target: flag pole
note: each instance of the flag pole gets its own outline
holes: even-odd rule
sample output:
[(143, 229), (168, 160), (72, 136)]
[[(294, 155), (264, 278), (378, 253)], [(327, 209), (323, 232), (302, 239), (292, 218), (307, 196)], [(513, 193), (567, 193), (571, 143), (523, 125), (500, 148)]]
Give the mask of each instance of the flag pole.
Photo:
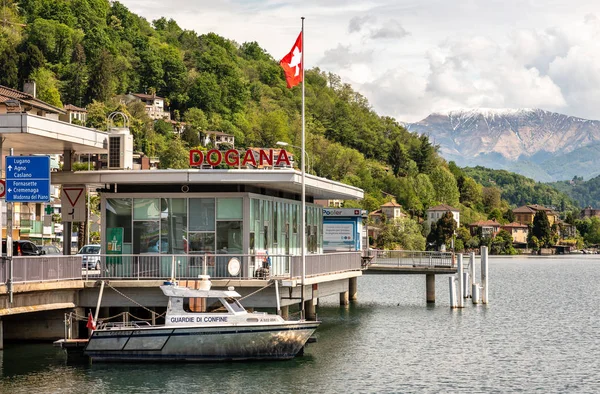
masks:
[(301, 194), (301, 214), (302, 248), (301, 252), (302, 268), (301, 309), (301, 318), (305, 320), (305, 292), (306, 270), (306, 210), (305, 165), (305, 102), (305, 85), (304, 70), (305, 66), (304, 59), (305, 46), (304, 27), (304, 17), (301, 17), (302, 24), (302, 28), (301, 32), (302, 36), (301, 66), (302, 70), (302, 125), (301, 148), (302, 177), (301, 181), (302, 185)]

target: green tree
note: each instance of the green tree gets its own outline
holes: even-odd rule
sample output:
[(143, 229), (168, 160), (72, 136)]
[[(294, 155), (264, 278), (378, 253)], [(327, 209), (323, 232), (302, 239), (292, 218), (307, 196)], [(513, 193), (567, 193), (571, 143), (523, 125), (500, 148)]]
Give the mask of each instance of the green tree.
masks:
[(36, 82), (37, 97), (41, 100), (61, 109), (63, 105), (60, 98), (60, 94), (58, 88), (58, 82), (53, 72), (44, 68), (37, 68), (30, 76), (31, 80)]
[(413, 157), (417, 164), (419, 171), (420, 172), (428, 174), (432, 171), (435, 166), (436, 153), (436, 149), (430, 142), (428, 136), (424, 135), (419, 136), (419, 145), (416, 150)]
[(395, 176), (399, 176), (402, 170), (406, 168), (406, 165), (409, 158), (405, 148), (401, 145), (399, 141), (395, 140), (392, 148), (390, 152), (388, 161), (392, 167), (393, 172)]
[(452, 206), (457, 206), (459, 202), (459, 193), (456, 180), (450, 171), (444, 167), (439, 166), (431, 171), (430, 177), (435, 190), (435, 197), (438, 202), (448, 204)]
[(482, 197), (482, 187), (480, 184), (476, 183), (474, 179), (470, 177), (462, 177), (460, 181), (457, 182), (459, 186), (460, 196), (460, 202), (465, 205), (470, 207), (474, 207), (481, 201)]
[(167, 169), (165, 168), (180, 169), (189, 168), (188, 152), (183, 144), (181, 140), (176, 138), (169, 140), (169, 142), (163, 145), (165, 147), (159, 152), (160, 168)]
[(545, 211), (537, 211), (534, 217), (531, 231), (530, 232), (530, 238), (535, 237), (539, 243), (539, 247), (548, 247), (552, 245), (552, 241), (553, 233), (547, 215)]
[(496, 208), (499, 208), (501, 204), (501, 191), (496, 187), (484, 187), (482, 193), (482, 202), (484, 206), (485, 212), (489, 212)]

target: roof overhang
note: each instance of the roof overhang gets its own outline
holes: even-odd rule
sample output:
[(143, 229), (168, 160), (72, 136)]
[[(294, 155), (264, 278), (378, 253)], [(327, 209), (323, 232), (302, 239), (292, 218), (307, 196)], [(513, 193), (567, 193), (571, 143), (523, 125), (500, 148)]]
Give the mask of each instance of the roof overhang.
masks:
[[(52, 184), (90, 184), (103, 185), (110, 184), (142, 184), (147, 185), (158, 184), (212, 184), (235, 185), (247, 185), (292, 193), (300, 194), (302, 189), (302, 173), (293, 169), (279, 169), (275, 170), (259, 169), (232, 169), (228, 170), (212, 169), (185, 169), (179, 170), (171, 169), (169, 170), (116, 170), (65, 172), (52, 172)], [(305, 181), (306, 195), (318, 199), (331, 199), (356, 200), (364, 198), (364, 191), (359, 188), (312, 175), (306, 174)]]
[(0, 135), (4, 140), (1, 147), (5, 151), (12, 148), (15, 155), (40, 154), (61, 154), (69, 150), (78, 153), (107, 153), (108, 143), (108, 133), (56, 120), (24, 113), (10, 113), (0, 115)]

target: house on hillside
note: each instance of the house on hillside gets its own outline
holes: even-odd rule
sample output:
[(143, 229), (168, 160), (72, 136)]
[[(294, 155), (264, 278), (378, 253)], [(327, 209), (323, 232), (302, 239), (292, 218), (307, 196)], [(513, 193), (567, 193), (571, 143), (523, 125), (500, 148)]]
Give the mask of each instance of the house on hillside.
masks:
[(164, 98), (154, 95), (156, 94), (134, 93), (129, 93), (121, 100), (126, 104), (136, 101), (145, 103), (145, 109), (150, 118), (154, 120), (158, 120), (161, 119), (169, 121), (171, 119), (169, 111), (165, 108)]
[(583, 219), (594, 217), (600, 217), (600, 209), (595, 209), (590, 206), (588, 206), (581, 211), (580, 216)]
[(460, 213), (459, 209), (453, 207), (446, 204), (442, 204), (429, 208), (426, 213), (427, 215), (427, 224), (431, 229), (432, 224), (437, 222), (446, 212), (451, 212), (457, 225), (457, 228), (460, 227)]
[(369, 225), (368, 232), (369, 232), (368, 236), (374, 241), (377, 239), (379, 234), (381, 230), (381, 226), (384, 220), (383, 218), (385, 215), (385, 220), (394, 223), (396, 219), (400, 219), (406, 217), (406, 214), (403, 213), (401, 207), (403, 207), (394, 200), (392, 200), (380, 206), (380, 208), (376, 210), (369, 213), (368, 217), (371, 224)]
[(499, 228), (506, 231), (511, 235), (513, 239), (513, 243), (518, 244), (526, 244), (529, 230), (529, 226), (521, 223), (515, 222), (503, 225)]
[(495, 237), (501, 228), (501, 224), (495, 220), (488, 220), (484, 221), (480, 221), (473, 223), (469, 225), (471, 236), (478, 236), (482, 238), (491, 238)]
[(535, 215), (538, 211), (545, 211), (551, 226), (556, 222), (558, 218), (558, 214), (551, 209), (538, 204), (532, 204), (530, 205), (525, 205), (517, 208), (512, 211), (515, 216), (515, 221), (521, 224), (530, 225), (528, 224), (533, 224), (533, 220)]
[(59, 119), (64, 122), (72, 123), (75, 121), (82, 125), (85, 125), (87, 120), (87, 109), (78, 107), (71, 104), (64, 105), (65, 114), (59, 116)]
[(226, 144), (231, 147), (235, 147), (235, 138), (233, 135), (218, 131), (204, 131), (205, 138), (202, 142), (204, 147), (205, 146), (212, 142), (214, 147), (217, 148), (222, 144)]

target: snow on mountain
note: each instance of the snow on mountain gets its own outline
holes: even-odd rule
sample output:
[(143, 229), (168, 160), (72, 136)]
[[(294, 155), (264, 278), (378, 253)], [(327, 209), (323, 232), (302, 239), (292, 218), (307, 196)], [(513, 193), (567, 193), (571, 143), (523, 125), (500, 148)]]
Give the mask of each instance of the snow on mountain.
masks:
[[(523, 171), (527, 171), (527, 166), (522, 163), (531, 163), (532, 167), (541, 166), (543, 172), (553, 166), (545, 164), (553, 158), (569, 154), (570, 158), (578, 156), (571, 154), (584, 147), (600, 143), (600, 121), (583, 119), (540, 109), (523, 108), (519, 109), (505, 109), (479, 108), (477, 109), (457, 109), (433, 113), (419, 122), (405, 124), (408, 129), (419, 134), (427, 134), (434, 143), (440, 145), (440, 153), (449, 160), (453, 160), (462, 166), (482, 165), (494, 168), (507, 168), (515, 165)], [(600, 163), (600, 158), (592, 157), (588, 154), (585, 158), (588, 168)], [(541, 177), (547, 180), (566, 175), (557, 169), (557, 173)], [(585, 167), (575, 166), (571, 171), (586, 171)], [(586, 176), (587, 174), (580, 173), (573, 175)], [(539, 169), (535, 169), (537, 175), (539, 179)]]

